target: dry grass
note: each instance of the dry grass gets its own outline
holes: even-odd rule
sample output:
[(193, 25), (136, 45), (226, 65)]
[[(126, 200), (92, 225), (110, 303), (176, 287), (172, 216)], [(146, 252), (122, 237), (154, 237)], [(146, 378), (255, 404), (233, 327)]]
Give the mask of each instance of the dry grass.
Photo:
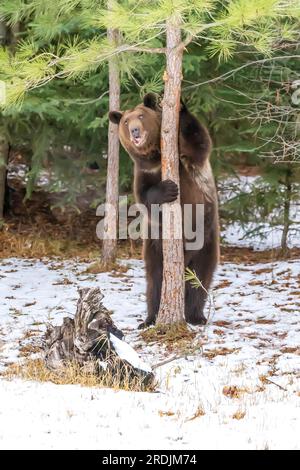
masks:
[(191, 417), (186, 420), (186, 422), (194, 420), (205, 415), (205, 412), (203, 407), (201, 406), (203, 405), (199, 405), (195, 412)]
[(89, 266), (85, 272), (85, 273), (92, 274), (96, 274), (104, 272), (110, 272), (114, 271), (119, 273), (123, 273), (128, 271), (128, 267), (124, 265), (122, 265), (116, 261), (115, 262), (107, 263), (102, 262), (101, 259), (100, 260), (93, 263)]
[(29, 344), (24, 345), (20, 346), (19, 351), (21, 357), (28, 357), (33, 354), (40, 353), (41, 351), (41, 347), (37, 345)]
[(223, 394), (229, 398), (236, 399), (241, 397), (242, 395), (246, 393), (250, 393), (249, 389), (244, 387), (240, 387), (233, 385), (229, 386), (225, 386), (222, 391)]
[(241, 410), (239, 410), (235, 412), (232, 416), (233, 419), (240, 420), (244, 418), (246, 414), (246, 412)]
[(97, 252), (93, 245), (84, 246), (79, 242), (61, 238), (56, 239), (51, 237), (51, 234), (37, 234), (33, 232), (30, 234), (26, 233), (26, 234), (11, 232), (3, 229), (0, 233), (0, 258), (8, 258), (10, 257), (25, 258), (59, 257), (65, 259), (76, 257), (84, 258), (89, 260), (99, 256), (99, 248)]
[(225, 262), (254, 264), (261, 263), (265, 263), (272, 262), (276, 260), (294, 259), (298, 259), (300, 255), (300, 248), (294, 248), (290, 249), (287, 253), (283, 253), (281, 249), (273, 249), (261, 251), (254, 251), (253, 249), (244, 247), (239, 247), (221, 246), (221, 261)]
[[(24, 258), (35, 258), (40, 259), (44, 257), (57, 257), (64, 259), (78, 258), (84, 261), (89, 261), (98, 260), (101, 255), (101, 241), (97, 239), (95, 234), (96, 226), (90, 228), (88, 233), (84, 228), (71, 230), (67, 227), (56, 224), (52, 224), (47, 222), (41, 225), (29, 221), (18, 223), (14, 220), (3, 225), (0, 229), (0, 258), (7, 258), (11, 257)], [(133, 244), (129, 242), (119, 242), (117, 252), (117, 258), (141, 258), (141, 244)]]
[(158, 412), (160, 417), (161, 417), (168, 416), (166, 417), (174, 416), (175, 414), (175, 412), (171, 411), (165, 411), (159, 410)]
[(218, 321), (214, 321), (213, 324), (220, 327), (230, 327), (232, 326), (232, 322), (224, 321), (220, 320)]
[[(71, 225), (64, 225), (53, 222), (50, 214), (42, 212), (34, 211), (34, 213), (21, 216), (8, 218), (0, 229), (0, 258), (16, 257), (25, 258), (60, 257), (66, 259), (77, 257), (84, 260), (97, 260), (101, 254), (101, 243), (96, 237), (96, 226), (98, 221), (97, 217), (88, 218), (83, 215), (78, 216), (77, 224)], [(248, 248), (244, 248), (221, 246), (221, 259), (226, 262), (245, 263), (271, 262), (277, 259), (283, 259), (280, 251), (272, 250), (256, 252)], [(129, 240), (118, 243), (117, 258), (141, 258), (142, 245), (140, 241), (134, 242)], [(288, 251), (288, 258), (293, 259), (300, 258), (300, 248), (294, 248)]]
[(259, 319), (257, 319), (256, 322), (258, 324), (266, 324), (266, 325), (270, 324), (274, 324), (278, 321), (274, 320), (273, 320), (261, 318)]
[(61, 372), (54, 372), (47, 368), (42, 358), (34, 359), (29, 358), (20, 364), (16, 363), (9, 366), (1, 375), (9, 380), (18, 377), (27, 380), (42, 382), (50, 382), (59, 385), (79, 385), (87, 387), (107, 388), (111, 388), (115, 390), (121, 390), (141, 392), (154, 392), (156, 384), (153, 382), (146, 383), (142, 378), (133, 376), (129, 368), (123, 367), (116, 367), (117, 372), (113, 374), (110, 370), (104, 371), (101, 375), (95, 374), (95, 364), (90, 363), (90, 367), (83, 368), (74, 362), (67, 363)]
[(280, 351), (285, 354), (293, 354), (300, 355), (300, 347), (283, 347)]
[(141, 332), (141, 336), (146, 343), (158, 343), (162, 344), (166, 347), (168, 351), (174, 351), (182, 353), (190, 354), (199, 348), (199, 344), (195, 345), (194, 342), (197, 332), (190, 329), (186, 323), (176, 323), (174, 324), (158, 324)]
[(210, 350), (206, 350), (203, 354), (203, 356), (209, 358), (207, 359), (212, 359), (217, 356), (221, 355), (222, 356), (235, 353), (235, 352), (240, 350), (242, 348), (231, 348), (221, 347), (219, 348), (215, 348)]

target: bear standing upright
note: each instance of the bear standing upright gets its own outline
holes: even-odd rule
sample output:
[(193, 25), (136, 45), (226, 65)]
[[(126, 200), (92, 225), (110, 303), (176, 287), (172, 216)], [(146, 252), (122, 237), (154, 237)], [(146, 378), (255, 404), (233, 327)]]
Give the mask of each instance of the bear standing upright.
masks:
[[(192, 205), (193, 210), (197, 204), (204, 204), (204, 226), (200, 227), (203, 232), (203, 245), (200, 249), (190, 250), (184, 249), (185, 266), (195, 271), (203, 286), (197, 289), (193, 288), (190, 283), (186, 283), (185, 296), (185, 320), (192, 324), (205, 324), (206, 320), (203, 311), (207, 295), (219, 257), (219, 232), (217, 195), (213, 176), (209, 160), (211, 149), (211, 140), (207, 130), (188, 110), (182, 102), (180, 113), (179, 151), (180, 155), (180, 200), (182, 208), (186, 204)], [(143, 98), (143, 103), (125, 112), (113, 111), (109, 113), (109, 119), (119, 126), (119, 137), (122, 144), (134, 162), (134, 191), (137, 202), (145, 205), (150, 214), (151, 204), (161, 204), (175, 201), (178, 194), (178, 187), (172, 180), (161, 181), (161, 155), (160, 148), (161, 110), (155, 94), (149, 93)], [(147, 284), (147, 299), (148, 313), (145, 325), (154, 324), (160, 304), (163, 268), (162, 240), (160, 235), (159, 239), (144, 239), (143, 255), (145, 261)], [(192, 210), (193, 226), (195, 226), (195, 211)]]

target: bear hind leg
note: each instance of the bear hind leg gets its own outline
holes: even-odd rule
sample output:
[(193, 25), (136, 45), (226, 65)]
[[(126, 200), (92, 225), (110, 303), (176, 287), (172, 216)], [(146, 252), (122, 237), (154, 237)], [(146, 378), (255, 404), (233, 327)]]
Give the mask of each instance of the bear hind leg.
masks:
[(155, 323), (158, 313), (161, 299), (162, 277), (163, 266), (162, 261), (162, 249), (160, 240), (152, 241), (147, 239), (144, 249), (144, 257), (146, 270), (147, 288), (146, 294), (147, 300), (147, 319), (139, 327), (140, 329), (151, 325)]
[(188, 281), (186, 285), (185, 300), (185, 318), (188, 323), (195, 325), (205, 325), (207, 321), (203, 313), (204, 307), (206, 302), (207, 296), (206, 292), (201, 287), (197, 288), (192, 287)]
[(206, 324), (207, 320), (204, 315), (203, 311), (208, 297), (207, 292), (208, 291), (212, 281), (213, 274), (217, 265), (217, 258), (214, 253), (213, 247), (205, 247), (197, 254), (192, 259), (188, 266), (191, 270), (195, 272), (203, 287), (196, 288), (192, 287), (191, 283), (187, 281), (185, 288), (185, 318), (187, 322), (196, 325), (202, 325)]

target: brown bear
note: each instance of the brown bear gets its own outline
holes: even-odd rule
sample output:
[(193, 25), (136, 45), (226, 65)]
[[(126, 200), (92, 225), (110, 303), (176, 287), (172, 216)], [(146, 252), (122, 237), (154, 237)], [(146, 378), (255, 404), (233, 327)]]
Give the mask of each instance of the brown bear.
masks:
[[(179, 149), (180, 155), (180, 186), (181, 206), (191, 203), (193, 210), (196, 204), (204, 204), (204, 227), (199, 228), (204, 232), (202, 249), (192, 250), (185, 249), (185, 266), (195, 271), (203, 286), (197, 289), (192, 287), (190, 283), (186, 282), (185, 299), (185, 320), (192, 324), (205, 324), (206, 320), (203, 311), (211, 281), (218, 262), (219, 249), (218, 204), (214, 179), (209, 161), (211, 149), (211, 140), (207, 129), (188, 110), (182, 102), (180, 113)], [(143, 98), (143, 103), (125, 112), (113, 111), (109, 113), (109, 119), (119, 126), (119, 137), (122, 144), (134, 162), (134, 191), (137, 202), (145, 205), (149, 212), (152, 204), (162, 204), (176, 200), (178, 193), (178, 187), (172, 180), (162, 180), (161, 173), (160, 134), (161, 126), (161, 110), (155, 94), (149, 93)], [(146, 268), (148, 313), (145, 325), (154, 323), (159, 309), (161, 293), (163, 266), (162, 237), (158, 239), (148, 239), (144, 240), (143, 254)], [(192, 209), (193, 219), (195, 215)]]

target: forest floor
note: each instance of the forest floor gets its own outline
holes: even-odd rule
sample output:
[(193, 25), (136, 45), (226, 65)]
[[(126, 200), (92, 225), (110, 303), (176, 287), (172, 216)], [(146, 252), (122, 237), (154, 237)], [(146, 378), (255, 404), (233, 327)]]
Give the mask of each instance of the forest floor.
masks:
[[(66, 260), (55, 258), (32, 259), (2, 258), (0, 264), (0, 368), (0, 448), (69, 449), (136, 449), (140, 448), (155, 449), (299, 449), (300, 421), (300, 263), (297, 259), (266, 261), (258, 263), (253, 259), (242, 262), (223, 260), (215, 279), (209, 324), (205, 327), (193, 327), (185, 339), (174, 338), (164, 343), (158, 335), (145, 334), (137, 330), (137, 325), (145, 316), (145, 282), (143, 265), (140, 260), (122, 260), (122, 270), (108, 273), (93, 274), (85, 272), (89, 264), (81, 259)], [(145, 361), (153, 365), (179, 354), (181, 357), (156, 369), (157, 387), (155, 392), (136, 392), (23, 380), (8, 374), (11, 364), (40, 356), (42, 339), (46, 323), (59, 324), (64, 316), (74, 316), (79, 287), (99, 286), (104, 294), (104, 303), (112, 312), (114, 322), (125, 333), (125, 338), (138, 352)]]
[[(283, 254), (279, 248), (282, 227), (260, 226), (266, 237), (248, 238), (254, 226), (231, 223), (222, 230), (221, 262), (215, 277), (211, 304), (206, 307), (210, 317), (207, 326), (190, 328), (183, 336), (166, 337), (151, 328), (142, 333), (137, 326), (146, 316), (144, 267), (141, 258), (141, 244), (120, 243), (118, 252), (122, 269), (95, 274), (86, 270), (99, 255), (100, 244), (95, 235), (96, 217), (94, 211), (64, 223), (53, 216), (37, 196), (36, 201), (13, 206), (20, 211), (7, 218), (0, 237), (0, 448), (57, 449), (61, 448), (80, 449), (299, 449), (300, 420), (300, 239), (295, 230), (291, 230), (289, 240), (290, 250)], [(47, 323), (60, 324), (64, 316), (74, 316), (78, 297), (77, 288), (98, 286), (103, 290), (105, 306), (111, 310), (113, 321), (124, 332), (126, 341), (152, 366), (176, 356), (181, 357), (155, 369), (157, 384), (155, 392), (138, 392), (44, 382), (24, 379), (16, 375), (16, 364), (23, 364), (42, 357), (42, 340)], [(239, 178), (246, 192), (255, 179), (253, 175)], [(233, 195), (227, 195), (225, 186), (223, 199)]]

